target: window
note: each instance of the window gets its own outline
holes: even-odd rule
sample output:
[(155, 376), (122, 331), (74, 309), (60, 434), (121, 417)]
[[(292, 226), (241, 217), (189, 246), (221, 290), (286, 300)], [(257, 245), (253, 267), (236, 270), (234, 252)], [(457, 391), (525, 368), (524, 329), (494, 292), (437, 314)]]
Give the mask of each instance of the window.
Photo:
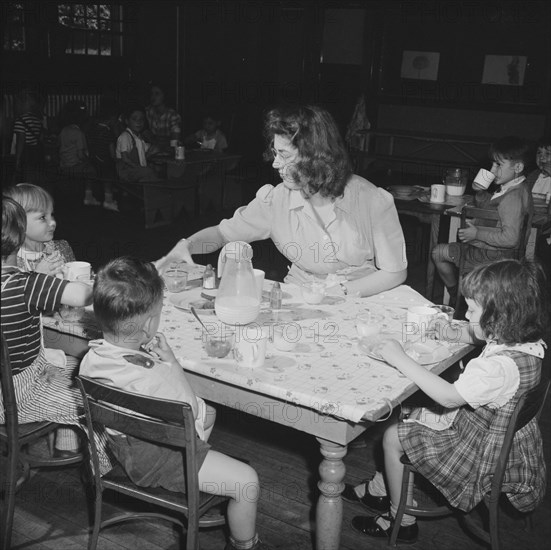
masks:
[(70, 54), (94, 56), (122, 56), (122, 35), (123, 27), (121, 6), (116, 4), (72, 3), (58, 4), (57, 20), (59, 24), (67, 30), (66, 36), (65, 53)]
[(4, 31), (3, 49), (7, 51), (26, 51), (26, 30), (25, 26), (26, 22), (26, 18), (23, 3), (7, 3), (4, 7), (6, 11), (6, 15)]

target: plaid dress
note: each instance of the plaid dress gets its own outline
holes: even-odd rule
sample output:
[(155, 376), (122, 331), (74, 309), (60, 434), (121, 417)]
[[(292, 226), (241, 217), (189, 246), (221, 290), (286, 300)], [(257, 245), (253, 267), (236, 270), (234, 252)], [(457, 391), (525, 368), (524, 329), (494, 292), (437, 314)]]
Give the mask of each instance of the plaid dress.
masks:
[[(507, 425), (520, 395), (539, 384), (541, 369), (541, 359), (518, 351), (503, 351), (499, 354), (508, 355), (518, 366), (520, 377), (520, 385), (514, 397), (502, 407), (495, 409), (483, 406), (474, 410), (468, 406), (463, 406), (448, 429), (436, 431), (419, 424), (401, 422), (398, 426), (398, 434), (404, 450), (417, 471), (432, 483), (445, 497), (452, 506), (467, 512), (476, 506), (490, 489), (492, 468), (501, 449)], [(503, 483), (505, 492), (512, 505), (523, 513), (533, 510), (543, 499), (546, 486), (546, 474), (541, 435), (537, 421), (533, 419), (515, 435)]]

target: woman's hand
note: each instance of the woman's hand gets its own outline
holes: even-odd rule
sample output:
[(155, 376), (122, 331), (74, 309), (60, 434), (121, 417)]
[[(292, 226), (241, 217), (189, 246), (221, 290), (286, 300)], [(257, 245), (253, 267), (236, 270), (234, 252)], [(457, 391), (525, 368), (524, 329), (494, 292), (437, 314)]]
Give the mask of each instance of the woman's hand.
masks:
[(190, 264), (195, 265), (192, 258), (189, 248), (190, 243), (187, 239), (183, 239), (178, 242), (172, 250), (165, 256), (156, 261), (154, 264), (161, 276), (171, 263), (176, 262), (184, 262)]
[(165, 336), (159, 332), (147, 347), (149, 351), (155, 354), (163, 361), (173, 363), (177, 363), (177, 360), (172, 349), (167, 342)]
[(378, 352), (386, 362), (395, 367), (398, 368), (398, 365), (405, 359), (411, 359), (404, 351), (401, 345), (397, 340), (393, 339), (383, 340), (378, 349)]
[(59, 251), (56, 251), (51, 254), (44, 257), (38, 262), (35, 268), (35, 271), (41, 273), (52, 276), (56, 276), (62, 273), (62, 269), (64, 265), (64, 261)]

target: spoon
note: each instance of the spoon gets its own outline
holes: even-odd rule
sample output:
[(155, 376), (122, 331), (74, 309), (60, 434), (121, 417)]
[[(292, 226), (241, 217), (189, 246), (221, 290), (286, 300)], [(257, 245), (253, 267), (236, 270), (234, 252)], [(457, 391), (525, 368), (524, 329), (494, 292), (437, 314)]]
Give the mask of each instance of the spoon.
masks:
[(193, 306), (190, 306), (190, 310), (191, 312), (207, 333), (209, 332), (207, 328), (201, 320)]

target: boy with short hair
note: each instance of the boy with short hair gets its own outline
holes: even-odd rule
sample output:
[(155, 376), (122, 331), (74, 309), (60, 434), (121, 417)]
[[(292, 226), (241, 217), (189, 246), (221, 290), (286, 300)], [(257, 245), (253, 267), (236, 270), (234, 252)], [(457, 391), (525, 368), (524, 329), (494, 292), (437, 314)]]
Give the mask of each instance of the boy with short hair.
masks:
[[(533, 214), (533, 202), (530, 190), (525, 183), (524, 169), (528, 163), (529, 147), (524, 140), (515, 136), (509, 136), (497, 140), (490, 148), (489, 154), (493, 161), (491, 171), (495, 176), (494, 182), (499, 188), (492, 194), (485, 190), (478, 190), (475, 197), (475, 205), (480, 208), (497, 210), (500, 219), (495, 226), (484, 226), (477, 220), (468, 221), (468, 227), (458, 231), (458, 237), (461, 242), (470, 244), (466, 249), (465, 268), (470, 271), (479, 264), (510, 257), (502, 248), (517, 248), (525, 214), (528, 214), (528, 227), (530, 227)], [(432, 258), (438, 272), (450, 295), (450, 304), (454, 304), (456, 299), (458, 278), (457, 269), (461, 258), (462, 248), (460, 243), (438, 244), (432, 251)]]
[[(228, 505), (228, 520), (231, 538), (226, 549), (259, 550), (266, 547), (259, 542), (255, 527), (259, 486), (256, 471), (248, 465), (211, 449), (207, 441), (214, 423), (214, 410), (207, 406), (202, 399), (196, 396), (164, 335), (157, 332), (162, 311), (164, 283), (153, 264), (130, 257), (121, 257), (110, 262), (98, 272), (94, 286), (94, 313), (105, 338), (90, 342), (90, 350), (81, 363), (80, 374), (126, 391), (157, 398), (182, 401), (190, 404), (196, 419), (195, 425), (199, 439), (197, 443), (197, 455), (200, 489), (206, 492), (232, 497)], [(148, 487), (162, 487), (170, 491), (186, 492), (183, 452), (110, 431), (110, 447), (132, 481), (138, 485)]]

